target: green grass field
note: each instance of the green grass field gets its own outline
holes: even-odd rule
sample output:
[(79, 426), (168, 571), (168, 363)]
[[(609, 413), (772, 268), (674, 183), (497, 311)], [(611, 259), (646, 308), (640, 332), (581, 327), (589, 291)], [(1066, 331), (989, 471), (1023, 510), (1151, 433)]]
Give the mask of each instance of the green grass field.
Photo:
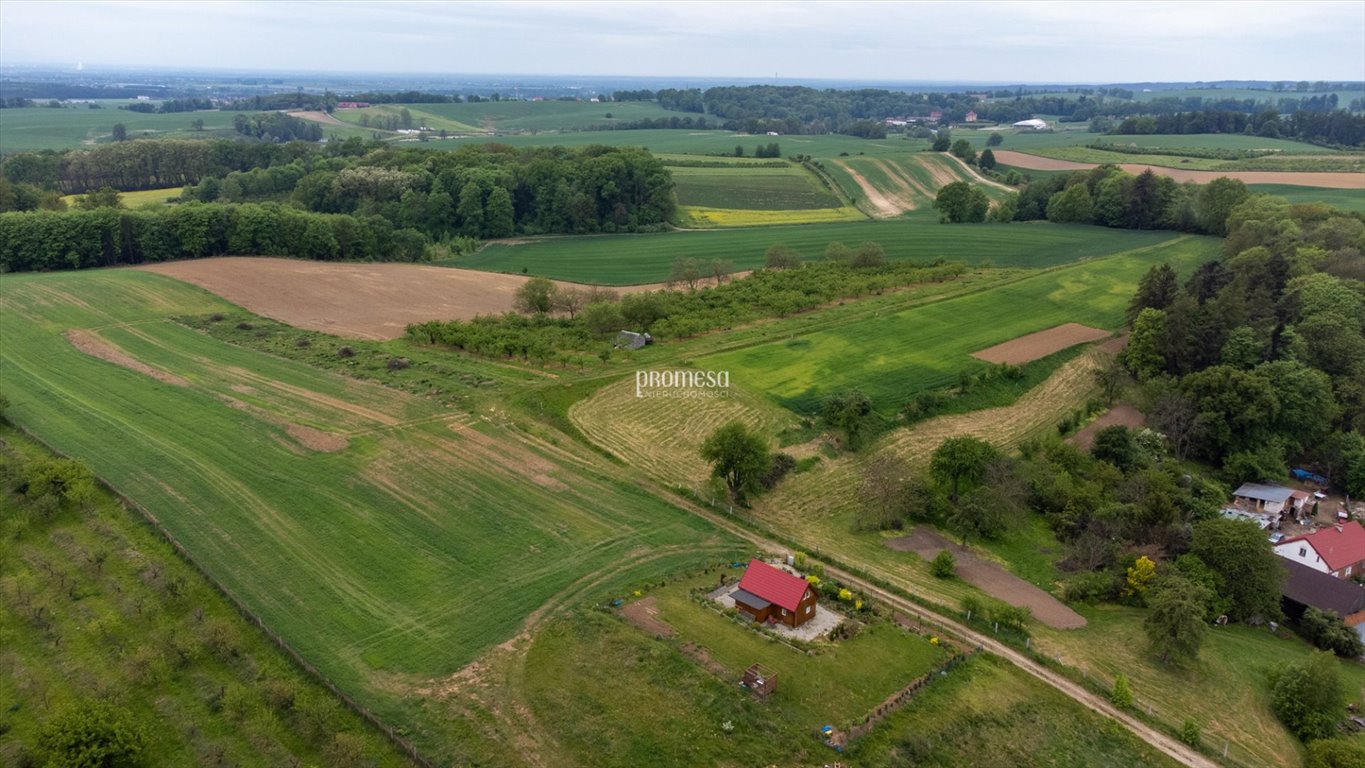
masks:
[(399, 117), (403, 109), (407, 109), (412, 121), (413, 127), (425, 127), (435, 131), (445, 130), (451, 133), (468, 134), (484, 133), (485, 129), (435, 114), (423, 108), (428, 105), (413, 105), (385, 104), (359, 109), (339, 109), (332, 112), (335, 118), (349, 124), (369, 130), (374, 129), (361, 123), (364, 118), (374, 119), (379, 118)]
[(53, 510), (13, 491), (29, 469), (53, 458), (49, 452), (5, 424), (0, 427), (0, 532), (5, 544), (0, 549), (0, 635), (6, 649), (0, 660), (0, 765), (30, 765), (40, 728), (66, 707), (106, 695), (146, 727), (145, 765), (191, 767), (223, 762), (264, 768), (295, 763), (336, 764), (351, 746), (369, 766), (409, 765), (379, 732), (339, 705), (332, 693), (308, 677), (148, 526), (106, 492), (100, 491), (83, 507), (69, 501)]
[(729, 370), (733, 380), (762, 391), (793, 410), (810, 414), (825, 395), (850, 386), (867, 392), (879, 412), (889, 416), (918, 390), (950, 384), (961, 370), (984, 368), (987, 364), (969, 357), (972, 352), (1033, 332), (1072, 322), (1108, 330), (1119, 328), (1136, 283), (1151, 265), (1167, 261), (1183, 272), (1218, 253), (1216, 239), (1186, 237), (1175, 242), (1041, 273), (1002, 287), (787, 339), (703, 358), (697, 364), (709, 370)]
[[(1087, 627), (1070, 633), (1039, 628), (1036, 642), (1049, 654), (1060, 654), (1065, 664), (1088, 671), (1089, 676), (1111, 682), (1116, 673), (1129, 676), (1137, 704), (1144, 709), (1150, 703), (1155, 718), (1176, 728), (1188, 717), (1200, 723), (1207, 743), (1217, 750), (1229, 743), (1229, 756), (1241, 765), (1298, 767), (1301, 747), (1272, 714), (1266, 675), (1274, 665), (1302, 660), (1314, 649), (1285, 629), (1281, 638), (1262, 628), (1235, 625), (1211, 629), (1197, 662), (1185, 669), (1166, 668), (1150, 655), (1142, 638), (1143, 610), (1111, 605), (1078, 608), (1088, 621)], [(1341, 661), (1343, 690), (1354, 703), (1365, 703), (1365, 665)]]
[(499, 133), (529, 133), (549, 131), (564, 132), (643, 119), (698, 116), (666, 110), (652, 102), (587, 102), (550, 100), (537, 102), (527, 101), (511, 101), (447, 104), (418, 104), (409, 106), (434, 115)]
[(1178, 765), (1111, 720), (1078, 708), (1071, 700), (992, 656), (978, 656), (938, 681), (847, 752), (850, 764), (874, 768), (909, 765), (931, 765), (946, 768), (972, 768), (989, 765), (1098, 766), (1144, 768), (1150, 766), (1174, 768)]
[(680, 205), (727, 209), (775, 210), (837, 208), (841, 205), (839, 199), (827, 189), (809, 172), (794, 164), (786, 167), (734, 168), (720, 168), (670, 167)]
[(1318, 172), (1359, 171), (1365, 168), (1365, 154), (1323, 154), (1299, 156), (1271, 156), (1233, 160), (1163, 154), (1133, 154), (1091, 148), (1086, 146), (1064, 146), (1029, 149), (1030, 153), (1055, 159), (1086, 163), (1143, 164), (1193, 170), (1257, 170)]
[(1274, 195), (1285, 198), (1294, 203), (1324, 203), (1348, 211), (1359, 213), (1365, 212), (1365, 190), (1331, 189), (1304, 187), (1285, 185), (1255, 184), (1248, 185), (1251, 192)]
[[(777, 141), (784, 156), (806, 154), (821, 158), (835, 157), (845, 152), (849, 155), (901, 153), (925, 148), (928, 144), (921, 140), (908, 140), (900, 136), (877, 140), (838, 135), (753, 136), (718, 130), (700, 131), (661, 129), (636, 130), (554, 131), (552, 126), (540, 129), (542, 133), (488, 137), (470, 137), (430, 142), (431, 147), (451, 147), (473, 142), (493, 142), (515, 146), (582, 146), (596, 144), (645, 147), (654, 152), (681, 155), (733, 156), (736, 146), (742, 147), (746, 156), (752, 156), (756, 147)], [(424, 105), (424, 109), (443, 115), (448, 114), (469, 123), (460, 112), (445, 112), (438, 109), (441, 105)], [(623, 105), (590, 105), (605, 108), (593, 114), (605, 113)], [(450, 107), (482, 107), (486, 104), (446, 105)], [(682, 113), (666, 112), (648, 117), (677, 116)], [(620, 109), (612, 114), (622, 116)]]
[[(165, 204), (170, 200), (179, 197), (184, 188), (178, 187), (169, 188), (121, 192), (119, 194), (119, 202), (126, 208), (135, 208), (150, 204)], [(83, 195), (66, 195), (61, 199), (69, 205), (73, 205)]]
[(800, 251), (808, 259), (822, 258), (825, 247), (832, 241), (841, 241), (852, 247), (867, 240), (881, 243), (890, 259), (930, 261), (940, 258), (977, 264), (1030, 267), (1052, 266), (1154, 244), (1173, 237), (1169, 232), (1114, 230), (1082, 225), (1024, 224), (1002, 225), (940, 225), (922, 217), (906, 219), (712, 231), (692, 231), (634, 235), (536, 238), (514, 245), (492, 243), (476, 253), (437, 263), (447, 266), (511, 273), (523, 273), (579, 282), (624, 285), (664, 281), (677, 257), (731, 260), (740, 270), (761, 267), (767, 247), (782, 242)]
[[(337, 684), (412, 737), (436, 759), (460, 762), (461, 746), (412, 691), (452, 673), (517, 632), (539, 610), (586, 600), (710, 557), (731, 556), (736, 546), (695, 517), (663, 503), (587, 454), (572, 456), (507, 427), (444, 408), (435, 402), (219, 341), (166, 319), (232, 309), (203, 291), (164, 277), (123, 269), (6, 277), (0, 308), (6, 319), (0, 367), (12, 419), (66, 454), (84, 458), (102, 478), (151, 512), (185, 545), (204, 569), (227, 586)], [(161, 372), (165, 382), (78, 351), (62, 333), (85, 328), (92, 338)], [(347, 441), (344, 450), (326, 453), (317, 447), (318, 430)]]

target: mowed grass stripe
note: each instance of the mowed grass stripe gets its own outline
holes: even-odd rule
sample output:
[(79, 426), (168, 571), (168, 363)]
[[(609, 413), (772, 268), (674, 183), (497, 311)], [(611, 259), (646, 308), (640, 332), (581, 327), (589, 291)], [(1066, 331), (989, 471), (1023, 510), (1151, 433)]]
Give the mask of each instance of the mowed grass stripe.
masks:
[(1004, 286), (826, 330), (703, 358), (697, 365), (712, 370), (730, 370), (732, 380), (764, 392), (795, 411), (812, 413), (823, 396), (848, 386), (866, 391), (882, 414), (893, 414), (914, 392), (951, 383), (961, 371), (978, 369), (988, 365), (969, 356), (973, 351), (1070, 321), (1109, 330), (1119, 328), (1136, 282), (1152, 264), (1167, 262), (1184, 272), (1216, 254), (1219, 242), (1211, 238), (1184, 237), (1175, 242), (1033, 275)]
[[(165, 321), (166, 313), (191, 314), (223, 310), (228, 305), (182, 283), (130, 270), (7, 277), (0, 305), (7, 320), (0, 369), (12, 405), (6, 415), (62, 452), (88, 460), (95, 471), (158, 518), (205, 570), (226, 585), (331, 679), (393, 723), (428, 718), (404, 687), (449, 674), (512, 635), (549, 600), (585, 578), (606, 592), (658, 577), (659, 568), (698, 563), (739, 546), (698, 520), (597, 467), (596, 461), (559, 458), (498, 425), (452, 428), (433, 420), (352, 439), (349, 449), (332, 455), (309, 452), (290, 442), (280, 426), (222, 403), (219, 385), (170, 386), (75, 350), (61, 335), (66, 328), (106, 326), (107, 333), (149, 365), (200, 378), (215, 360), (287, 386), (285, 397), (262, 385), (257, 405), (277, 416), (299, 415), (295, 390), (346, 394), (366, 403), (366, 388), (389, 395), (392, 413), (421, 413), (417, 398), (225, 344)], [(309, 419), (346, 421), (351, 415), (311, 401)], [(440, 728), (423, 727), (420, 739), (442, 755)], [(162, 310), (147, 310), (140, 297), (147, 289), (163, 293)], [(651, 559), (663, 547), (679, 555)]]
[(940, 258), (977, 265), (989, 262), (997, 266), (1048, 267), (1152, 245), (1175, 237), (1171, 232), (1109, 229), (1083, 225), (1057, 225), (1044, 222), (1008, 224), (945, 225), (927, 222), (923, 216), (875, 222), (871, 221), (744, 229), (670, 232), (653, 234), (538, 238), (515, 245), (493, 243), (474, 254), (437, 263), (444, 265), (506, 273), (523, 273), (585, 283), (624, 285), (665, 281), (676, 258), (695, 258), (707, 263), (717, 258), (733, 262), (739, 270), (762, 267), (766, 249), (775, 243), (785, 243), (811, 258), (821, 258), (827, 244), (836, 240), (854, 246), (863, 241), (881, 242), (891, 260), (929, 261)]

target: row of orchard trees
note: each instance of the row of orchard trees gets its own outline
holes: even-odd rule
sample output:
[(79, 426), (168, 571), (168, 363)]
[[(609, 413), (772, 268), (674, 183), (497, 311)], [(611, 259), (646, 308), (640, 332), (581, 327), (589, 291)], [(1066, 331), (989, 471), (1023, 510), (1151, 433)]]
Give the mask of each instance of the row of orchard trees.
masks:
[(383, 217), (313, 213), (275, 204), (203, 205), (198, 203), (130, 211), (108, 208), (62, 212), (0, 213), (0, 272), (85, 268), (223, 255), (271, 255), (323, 260), (339, 259), (393, 261), (414, 261), (422, 258), (429, 241), (420, 231), (395, 227)]

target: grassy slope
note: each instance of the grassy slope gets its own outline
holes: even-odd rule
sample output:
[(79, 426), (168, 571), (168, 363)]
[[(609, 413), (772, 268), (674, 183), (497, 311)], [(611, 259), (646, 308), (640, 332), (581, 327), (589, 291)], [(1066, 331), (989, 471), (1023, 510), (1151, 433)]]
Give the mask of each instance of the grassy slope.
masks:
[(1016, 225), (930, 225), (922, 217), (879, 222), (858, 222), (697, 232), (693, 231), (640, 235), (537, 238), (514, 246), (495, 242), (474, 254), (447, 261), (445, 265), (501, 272), (530, 274), (588, 283), (631, 284), (665, 281), (676, 258), (693, 257), (708, 262), (717, 258), (729, 259), (741, 270), (761, 267), (766, 249), (774, 243), (785, 243), (811, 258), (820, 258), (829, 242), (839, 240), (853, 247), (864, 241), (881, 242), (890, 259), (931, 260), (942, 258), (978, 264), (988, 261), (997, 266), (1049, 266), (1154, 244), (1173, 237), (1169, 232), (1113, 230), (1081, 225), (1022, 224)]
[[(1247, 765), (1276, 765), (1291, 768), (1299, 764), (1300, 747), (1270, 711), (1266, 674), (1273, 665), (1304, 659), (1312, 650), (1308, 644), (1287, 633), (1283, 639), (1257, 628), (1234, 626), (1212, 629), (1197, 663), (1187, 669), (1164, 668), (1147, 652), (1141, 627), (1145, 611), (1117, 606), (1080, 607), (1089, 624), (1083, 629), (1068, 633), (1039, 628), (1037, 645), (1049, 655), (1061, 655), (1064, 663), (1087, 671), (1090, 676), (1110, 682), (1117, 673), (1129, 676), (1137, 703), (1144, 711), (1149, 703), (1156, 718), (1177, 727), (1188, 717), (1198, 721), (1209, 744), (1220, 750), (1224, 743), (1229, 743), (1229, 757)], [(1354, 702), (1365, 704), (1365, 666), (1358, 663), (1341, 662), (1344, 689)]]
[[(155, 766), (201, 766), (222, 759), (240, 766), (276, 766), (294, 762), (325, 764), (335, 738), (359, 740), (367, 759), (384, 766), (407, 765), (384, 738), (335, 702), (331, 693), (305, 675), (145, 524), (109, 495), (100, 491), (88, 512), (68, 507), (50, 516), (36, 514), (24, 497), (10, 497), (7, 488), (0, 492), (0, 511), (5, 547), (0, 548), (0, 643), (0, 700), (10, 705), (0, 718), (0, 763), (19, 766), (21, 750), (33, 750), (40, 726), (69, 703), (107, 694), (149, 728), (145, 754)], [(0, 465), (5, 472), (51, 455), (5, 425), (0, 428)], [(36, 606), (45, 606), (52, 620), (48, 628), (27, 618)]]
[(885, 414), (894, 413), (914, 391), (951, 383), (959, 371), (986, 367), (968, 356), (973, 352), (1032, 332), (1071, 322), (1112, 330), (1121, 325), (1134, 284), (1151, 265), (1165, 261), (1184, 271), (1216, 252), (1217, 242), (1206, 238), (1189, 238), (1167, 245), (1093, 261), (1036, 275), (999, 289), (953, 299), (823, 331), (702, 359), (699, 364), (714, 370), (729, 370), (733, 379), (763, 391), (789, 407), (802, 412), (812, 412), (822, 396), (845, 387), (859, 387), (871, 397), (875, 407)]
[[(161, 318), (224, 308), (223, 302), (173, 280), (129, 270), (4, 277), (5, 344), (0, 369), (15, 419), (66, 453), (86, 458), (99, 474), (160, 518), (198, 560), (335, 681), (395, 724), (406, 725), (437, 756), (458, 751), (403, 693), (423, 681), (449, 674), (512, 634), (533, 611), (545, 605), (612, 588), (731, 547), (700, 522), (613, 476), (519, 440), (510, 430), (487, 423), (452, 429), (446, 422), (468, 419), (424, 400), (225, 344)], [(188, 379), (190, 387), (171, 386), (79, 353), (60, 336), (66, 328), (101, 328), (100, 335), (144, 362)], [(270, 418), (351, 434), (349, 450), (328, 454), (304, 451)], [(226, 397), (261, 410), (228, 407)]]
[[(166, 204), (170, 199), (179, 197), (183, 188), (179, 187), (169, 188), (123, 192), (119, 192), (119, 201), (124, 208), (135, 208), (149, 204)], [(72, 205), (83, 195), (67, 195), (62, 198), (68, 205)]]
[(1177, 766), (1111, 720), (1080, 708), (1063, 695), (992, 656), (975, 657), (916, 697), (911, 704), (893, 715), (847, 753), (851, 765), (869, 766), (930, 765), (946, 768), (973, 768), (985, 765), (1110, 766), (1114, 767)]
[[(684, 113), (666, 110), (654, 103), (639, 102), (607, 103), (549, 101), (535, 102), (502, 101), (458, 104), (421, 104), (412, 106), (425, 112), (473, 126), (504, 132), (572, 131), (647, 118), (651, 119), (696, 116)], [(605, 140), (587, 143), (614, 143)]]

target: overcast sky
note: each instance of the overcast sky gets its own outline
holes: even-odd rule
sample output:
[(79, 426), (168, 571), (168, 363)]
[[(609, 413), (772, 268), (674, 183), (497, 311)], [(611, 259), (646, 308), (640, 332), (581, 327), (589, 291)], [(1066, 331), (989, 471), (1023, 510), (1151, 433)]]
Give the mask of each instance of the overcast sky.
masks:
[(366, 72), (547, 74), (1021, 82), (1117, 82), (1240, 79), (1365, 79), (1365, 0), (1334, 2), (836, 2), (369, 2), (178, 2), (174, 0), (115, 2), (3, 0), (0, 4), (0, 63), (160, 66)]

